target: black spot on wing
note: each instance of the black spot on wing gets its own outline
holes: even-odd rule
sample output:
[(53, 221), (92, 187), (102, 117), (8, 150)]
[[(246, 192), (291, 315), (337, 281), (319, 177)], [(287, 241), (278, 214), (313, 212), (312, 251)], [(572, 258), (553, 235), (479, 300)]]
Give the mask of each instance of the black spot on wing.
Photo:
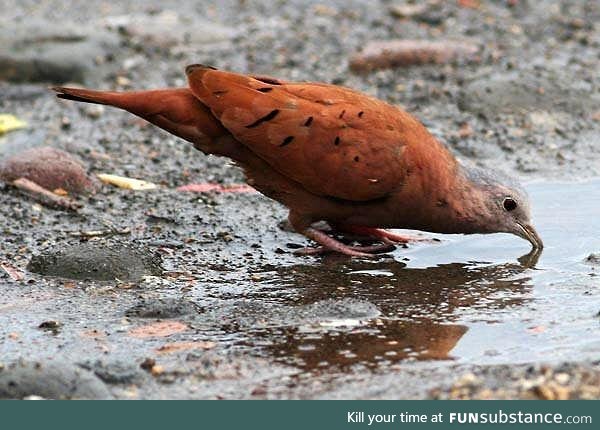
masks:
[(282, 84), (281, 81), (277, 80), (277, 79), (266, 76), (253, 76), (253, 78), (264, 83), (272, 85), (280, 85)]
[(283, 147), (289, 144), (294, 140), (294, 136), (287, 136), (282, 142), (282, 143), (278, 146)]
[(265, 122), (269, 121), (275, 118), (279, 113), (279, 109), (275, 109), (266, 115), (258, 119), (254, 122), (251, 124), (246, 126), (246, 128), (253, 128), (258, 126)]

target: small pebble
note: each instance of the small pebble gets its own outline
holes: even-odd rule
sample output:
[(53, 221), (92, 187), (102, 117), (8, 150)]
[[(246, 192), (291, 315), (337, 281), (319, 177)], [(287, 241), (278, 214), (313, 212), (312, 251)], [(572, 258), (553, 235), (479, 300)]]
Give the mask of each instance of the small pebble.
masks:
[(600, 264), (600, 253), (591, 253), (585, 260), (586, 262), (593, 265)]
[(89, 117), (93, 119), (97, 119), (99, 118), (103, 115), (104, 111), (105, 110), (103, 106), (99, 105), (90, 105), (85, 107), (85, 114)]

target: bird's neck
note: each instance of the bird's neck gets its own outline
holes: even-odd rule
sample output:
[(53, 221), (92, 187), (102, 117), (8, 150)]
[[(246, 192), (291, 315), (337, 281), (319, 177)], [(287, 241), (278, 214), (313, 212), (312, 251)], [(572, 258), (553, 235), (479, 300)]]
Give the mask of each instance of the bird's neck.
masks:
[[(485, 233), (485, 227), (476, 221), (484, 218), (489, 212), (484, 191), (475, 178), (477, 170), (459, 162), (447, 147), (437, 141), (429, 146), (429, 150), (436, 153), (425, 154), (424, 158), (418, 160), (427, 166), (428, 175), (419, 175), (421, 183), (417, 188), (422, 195), (420, 213), (413, 220), (418, 219), (420, 224), (413, 227), (439, 233)], [(418, 156), (423, 156), (423, 150)]]
[(446, 215), (446, 228), (448, 233), (464, 233), (468, 234), (477, 233), (488, 233), (486, 227), (478, 220), (490, 218), (490, 210), (484, 188), (473, 179), (468, 167), (458, 164), (454, 182), (451, 188), (448, 192), (448, 206)]

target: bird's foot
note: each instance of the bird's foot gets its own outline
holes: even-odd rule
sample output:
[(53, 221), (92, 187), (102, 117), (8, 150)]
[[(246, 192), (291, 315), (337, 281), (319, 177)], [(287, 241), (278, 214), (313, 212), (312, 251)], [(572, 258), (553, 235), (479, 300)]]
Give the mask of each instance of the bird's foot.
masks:
[[(375, 254), (387, 253), (393, 251), (396, 247), (392, 244), (377, 244), (379, 245), (361, 246), (344, 246), (352, 251), (360, 253), (362, 256), (371, 257)], [(295, 251), (294, 254), (307, 256), (308, 255), (320, 255), (332, 252), (341, 252), (346, 255), (351, 255), (336, 249), (335, 250), (324, 246), (318, 246), (316, 247), (309, 247), (301, 248)], [(357, 256), (354, 252), (351, 256)]]
[(309, 238), (320, 244), (321, 246), (313, 248), (303, 248), (295, 251), (295, 254), (302, 255), (316, 255), (331, 252), (335, 252), (354, 257), (371, 257), (376, 253), (381, 253), (393, 251), (395, 247), (393, 244), (389, 243), (367, 246), (352, 246), (346, 245), (331, 237), (321, 231), (311, 227), (310, 227), (303, 231), (304, 235)]
[(352, 226), (346, 226), (336, 227), (343, 231), (361, 236), (380, 240), (387, 244), (394, 243), (425, 242), (434, 241), (431, 239), (402, 235), (385, 230), (376, 228), (350, 225)]

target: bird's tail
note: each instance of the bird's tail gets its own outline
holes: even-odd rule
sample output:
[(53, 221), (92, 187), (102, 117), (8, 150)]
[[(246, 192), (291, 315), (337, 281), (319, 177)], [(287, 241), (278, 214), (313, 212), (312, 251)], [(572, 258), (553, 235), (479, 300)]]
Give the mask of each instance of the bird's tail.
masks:
[(130, 112), (175, 135), (193, 143), (198, 149), (211, 153), (219, 153), (209, 146), (220, 138), (229, 134), (208, 108), (197, 99), (188, 88), (172, 88), (156, 90), (124, 92), (100, 91), (86, 89), (62, 87), (53, 87), (59, 98), (81, 102), (91, 103), (114, 106)]

